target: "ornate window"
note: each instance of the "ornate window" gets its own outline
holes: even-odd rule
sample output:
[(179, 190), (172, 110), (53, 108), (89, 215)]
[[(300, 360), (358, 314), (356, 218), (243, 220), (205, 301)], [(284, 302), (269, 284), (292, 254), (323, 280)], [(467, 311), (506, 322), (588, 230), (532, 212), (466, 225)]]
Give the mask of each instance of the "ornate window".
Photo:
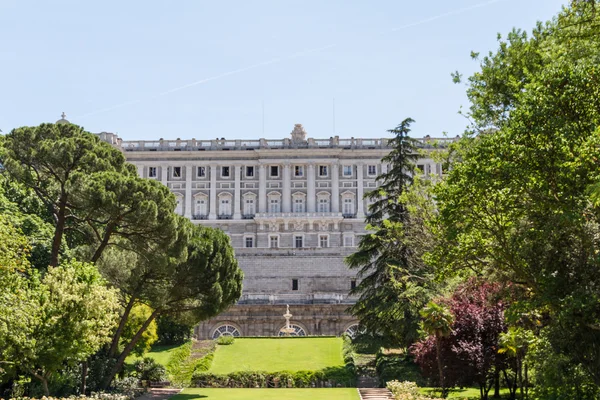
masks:
[(229, 193), (221, 193), (217, 196), (219, 196), (219, 215), (222, 216), (228, 216), (232, 214), (232, 204), (231, 194)]
[(172, 178), (176, 179), (180, 179), (182, 175), (181, 172), (181, 167), (173, 167), (172, 170)]
[(246, 177), (254, 177), (254, 166), (246, 166)]
[(375, 176), (377, 173), (377, 166), (375, 165), (368, 165), (367, 170), (368, 177), (369, 176)]
[(157, 168), (155, 167), (148, 167), (148, 177), (151, 178), (156, 178), (157, 176)]
[(329, 212), (330, 210), (330, 194), (327, 192), (319, 192), (317, 195), (318, 203), (318, 207), (317, 211), (321, 213)]
[(250, 236), (246, 237), (245, 238), (245, 247), (248, 248), (253, 248), (254, 246), (254, 242), (253, 237), (248, 237)]
[(350, 165), (343, 165), (343, 176), (346, 177), (351, 177), (352, 175), (352, 166)]
[(277, 192), (270, 192), (268, 195), (269, 200), (268, 205), (269, 203), (269, 213), (280, 213), (280, 204), (281, 194)]
[(297, 248), (302, 248), (303, 246), (303, 236), (301, 235), (296, 235), (294, 238), (294, 247)]
[(343, 240), (343, 246), (346, 247), (353, 247), (354, 245), (354, 236), (352, 235), (344, 235)]
[(222, 178), (226, 178), (230, 177), (230, 167), (228, 166), (222, 166), (221, 169), (221, 176)]
[(198, 194), (195, 196), (195, 204), (194, 215), (198, 217), (206, 216), (207, 214), (207, 196), (204, 194)]
[(197, 169), (197, 177), (200, 178), (205, 178), (206, 176), (206, 167), (204, 166), (198, 166)]
[(234, 326), (228, 324), (224, 324), (215, 329), (212, 335), (212, 339), (216, 339), (222, 336), (230, 336), (237, 337), (241, 336), (241, 335), (238, 329)]
[(347, 191), (342, 194), (342, 213), (344, 217), (346, 217), (353, 218), (355, 213), (355, 194), (349, 191)]
[[(307, 336), (305, 330), (300, 326), (296, 324), (290, 324), (290, 327), (294, 329), (294, 331), (289, 334), (291, 336)], [(285, 333), (280, 330), (286, 327), (284, 326), (278, 331), (278, 336), (284, 336), (288, 335)]]
[(253, 217), (256, 211), (256, 195), (253, 193), (246, 193), (243, 197), (243, 213), (244, 217), (251, 218)]
[(305, 212), (305, 201), (306, 195), (301, 192), (297, 192), (292, 195), (293, 201), (293, 212), (296, 213), (301, 213)]
[(297, 177), (303, 177), (304, 175), (304, 167), (300, 165), (296, 165), (295, 167), (294, 165), (294, 176)]

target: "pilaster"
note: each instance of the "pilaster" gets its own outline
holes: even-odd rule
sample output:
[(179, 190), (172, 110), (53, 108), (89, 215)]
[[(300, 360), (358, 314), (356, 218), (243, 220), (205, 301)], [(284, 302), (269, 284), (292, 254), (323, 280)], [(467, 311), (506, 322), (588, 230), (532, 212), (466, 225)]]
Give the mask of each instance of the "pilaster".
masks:
[(282, 199), (282, 210), (285, 214), (291, 212), (291, 178), (290, 174), (291, 170), (289, 162), (285, 162), (283, 166), (283, 176)]
[(192, 165), (186, 165), (185, 170), (185, 198), (184, 213), (184, 217), (190, 219), (192, 218), (192, 214), (191, 210), (192, 206)]
[(209, 207), (209, 211), (208, 220), (215, 220), (217, 217), (216, 209), (217, 183), (217, 170), (218, 166), (213, 164), (210, 167), (210, 186)]
[(312, 213), (310, 212), (315, 212), (316, 193), (315, 186), (315, 167), (314, 163), (309, 163), (307, 166), (307, 212)]
[(331, 193), (332, 199), (331, 197), (332, 202), (331, 204), (332, 208), (332, 212), (336, 213), (340, 212), (339, 193), (339, 164), (336, 159), (332, 164), (332, 169)]
[(241, 219), (241, 208), (242, 204), (241, 193), (241, 181), (240, 183), (241, 175), (241, 165), (234, 165), (234, 171), (235, 175), (234, 176), (234, 212), (233, 219)]
[(144, 178), (144, 167), (145, 169), (144, 165), (137, 165), (137, 169), (139, 177)]
[(261, 164), (259, 166), (259, 189), (258, 208), (260, 213), (264, 213), (267, 211), (266, 180), (266, 169), (265, 165)]
[(357, 163), (357, 218), (362, 220), (365, 216), (364, 211), (364, 180), (363, 182), (364, 167), (363, 163)]

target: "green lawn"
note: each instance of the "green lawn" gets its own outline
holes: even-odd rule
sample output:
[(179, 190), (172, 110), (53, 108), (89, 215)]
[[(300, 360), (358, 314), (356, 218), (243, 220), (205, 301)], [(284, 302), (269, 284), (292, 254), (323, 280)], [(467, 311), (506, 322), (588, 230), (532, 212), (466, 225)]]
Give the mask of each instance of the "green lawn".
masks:
[[(152, 358), (160, 364), (166, 366), (170, 358), (173, 351), (184, 345), (172, 345), (162, 346), (158, 345), (152, 347), (151, 351), (150, 351), (143, 356)], [(131, 364), (142, 357), (138, 357), (134, 355), (130, 355), (126, 360), (126, 362)]]
[(237, 371), (247, 371), (251, 370), (271, 372), (283, 371), (316, 370), (324, 368), (343, 365), (342, 350), (342, 338), (236, 338), (234, 344), (225, 346), (218, 346), (210, 372), (217, 374), (226, 374)]
[[(456, 389), (451, 389), (449, 394), (448, 399), (479, 399), (480, 395), (479, 388), (466, 388), (462, 389), (454, 388)], [(421, 388), (420, 391), (421, 393), (429, 395), (435, 395), (439, 396), (441, 394), (434, 388)], [(508, 398), (508, 389), (501, 389), (500, 393), (503, 398)], [(489, 394), (490, 399), (493, 395), (493, 388)]]
[(181, 393), (170, 398), (170, 400), (186, 400), (197, 399), (220, 400), (252, 400), (256, 399), (263, 400), (360, 400), (357, 389), (355, 388), (330, 388), (288, 389), (212, 389), (193, 388), (183, 390)]

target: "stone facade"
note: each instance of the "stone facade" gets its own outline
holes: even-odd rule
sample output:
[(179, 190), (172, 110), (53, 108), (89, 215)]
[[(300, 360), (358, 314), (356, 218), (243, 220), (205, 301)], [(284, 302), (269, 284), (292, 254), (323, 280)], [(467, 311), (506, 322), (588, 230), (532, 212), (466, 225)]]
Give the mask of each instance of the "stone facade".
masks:
[[(215, 318), (199, 325), (195, 330), (197, 337), (204, 338), (227, 334), (250, 336), (276, 336), (284, 321), (282, 316), (286, 304), (291, 304), (292, 320), (301, 335), (339, 335), (357, 323), (345, 310), (356, 300), (347, 294), (356, 283), (356, 274), (344, 265), (343, 258), (353, 252), (360, 236), (365, 233), (364, 217), (369, 205), (363, 194), (377, 188), (376, 177), (389, 167), (380, 161), (389, 151), (386, 139), (341, 139), (336, 136), (324, 140), (308, 138), (301, 125), (297, 123), (289, 139), (277, 140), (194, 140), (123, 141), (114, 134), (102, 132), (99, 137), (123, 150), (129, 162), (137, 166), (140, 176), (160, 181), (171, 189), (177, 198), (176, 212), (189, 218), (194, 222), (222, 229), (229, 235), (241, 268), (245, 274), (243, 294), (237, 305)], [(419, 159), (416, 165), (427, 174), (442, 174), (441, 165), (426, 156)], [(423, 149), (432, 148), (431, 139), (425, 138), (419, 141)]]

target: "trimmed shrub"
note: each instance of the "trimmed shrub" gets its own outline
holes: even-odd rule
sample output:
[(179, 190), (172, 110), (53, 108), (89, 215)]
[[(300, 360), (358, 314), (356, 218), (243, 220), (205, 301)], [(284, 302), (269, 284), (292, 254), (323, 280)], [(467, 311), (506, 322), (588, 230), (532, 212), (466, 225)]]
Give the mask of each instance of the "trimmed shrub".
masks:
[(197, 371), (193, 374), (191, 382), (193, 387), (208, 388), (275, 388), (279, 387), (296, 388), (323, 387), (354, 387), (356, 383), (356, 378), (354, 374), (353, 363), (351, 368), (344, 366), (327, 368), (317, 371), (295, 371), (297, 372), (283, 371), (271, 373), (263, 371), (240, 371), (224, 375), (219, 375), (201, 371)]
[(153, 359), (149, 357), (145, 357), (144, 359), (136, 361), (134, 364), (134, 368), (137, 374), (137, 376), (140, 380), (153, 381), (164, 381), (167, 379), (167, 375), (166, 370), (164, 366), (158, 363)]
[(212, 362), (214, 358), (214, 353), (210, 353), (205, 356), (199, 359), (195, 362), (194, 369), (194, 373), (198, 372), (199, 373), (201, 372), (205, 372), (209, 370), (212, 364)]
[(222, 345), (230, 345), (234, 343), (235, 339), (233, 336), (220, 336), (217, 340), (217, 344)]

